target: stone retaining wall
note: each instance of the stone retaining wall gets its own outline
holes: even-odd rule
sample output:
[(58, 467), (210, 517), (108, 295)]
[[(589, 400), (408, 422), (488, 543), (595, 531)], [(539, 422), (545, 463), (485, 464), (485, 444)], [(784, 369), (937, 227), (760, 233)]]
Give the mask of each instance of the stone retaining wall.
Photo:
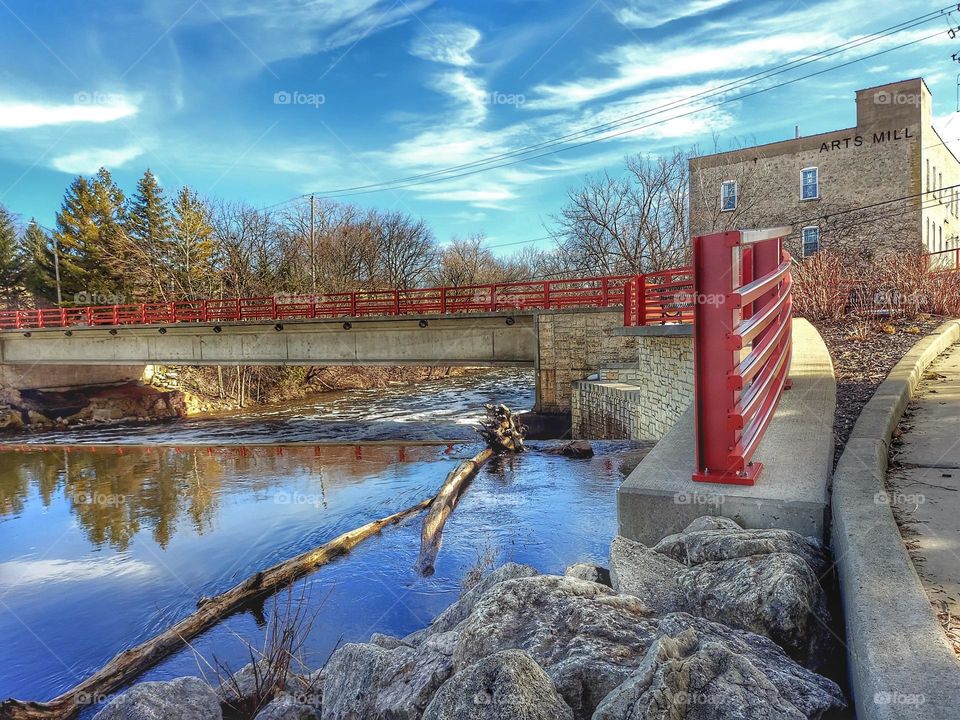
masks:
[(652, 440), (659, 439), (671, 428), (693, 400), (693, 345), (691, 336), (659, 336), (652, 335), (631, 338), (637, 345), (638, 362), (607, 366), (600, 370), (598, 379), (573, 381), (571, 404), (573, 437), (587, 439), (619, 439)]

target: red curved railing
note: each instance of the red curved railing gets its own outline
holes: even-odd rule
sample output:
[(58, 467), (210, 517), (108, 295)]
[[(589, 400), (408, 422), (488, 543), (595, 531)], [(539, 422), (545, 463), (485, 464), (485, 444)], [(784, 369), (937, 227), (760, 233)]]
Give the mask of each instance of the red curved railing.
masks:
[(631, 275), (517, 282), (470, 286), (334, 293), (315, 295), (241, 298), (0, 311), (0, 330), (21, 330), (51, 328), (128, 326), (244, 321), (278, 321), (292, 319), (325, 319), (434, 314), (451, 314), (535, 309), (604, 308), (624, 305), (625, 296), (636, 299), (636, 290), (628, 292), (627, 288), (645, 287), (647, 312), (632, 323), (691, 321), (692, 311), (678, 302), (680, 287), (692, 288), (692, 275), (689, 267), (640, 277)]
[(945, 250), (929, 252), (926, 255), (929, 268), (932, 271), (960, 271), (960, 247)]
[(693, 244), (696, 293), (694, 308), (694, 347), (696, 446), (696, 468), (694, 481), (753, 485), (763, 466), (751, 460), (776, 410), (781, 394), (787, 386), (792, 350), (791, 334), (792, 300), (791, 257), (783, 248), (783, 239), (790, 231), (789, 227), (767, 230), (726, 232), (694, 238)]

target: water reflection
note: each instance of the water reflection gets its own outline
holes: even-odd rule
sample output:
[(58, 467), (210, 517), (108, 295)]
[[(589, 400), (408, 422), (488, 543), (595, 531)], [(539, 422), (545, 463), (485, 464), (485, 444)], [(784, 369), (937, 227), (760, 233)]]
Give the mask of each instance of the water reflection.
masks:
[[(277, 504), (311, 504), (325, 506), (328, 489), (351, 483), (358, 483), (388, 465), (419, 459), (438, 450), (430, 447), (380, 446), (356, 446), (281, 447), (277, 446), (201, 448), (154, 447), (41, 448), (0, 446), (0, 517), (21, 515), (32, 490), (46, 509), (57, 499), (63, 501), (93, 547), (109, 546), (123, 552), (138, 533), (147, 531), (160, 548), (165, 548), (181, 524), (201, 536), (212, 526), (223, 484), (244, 479), (243, 490), (258, 494), (280, 487), (293, 462), (318, 481), (312, 493), (275, 492), (271, 499)], [(446, 446), (446, 452), (453, 452), (453, 446)]]

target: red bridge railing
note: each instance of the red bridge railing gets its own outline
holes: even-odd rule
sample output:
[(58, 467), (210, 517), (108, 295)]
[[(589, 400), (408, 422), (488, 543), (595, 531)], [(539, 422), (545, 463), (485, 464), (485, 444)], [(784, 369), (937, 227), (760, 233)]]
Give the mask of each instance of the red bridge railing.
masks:
[(696, 458), (694, 481), (753, 485), (763, 466), (751, 460), (774, 414), (782, 393), (787, 386), (791, 357), (791, 257), (783, 248), (783, 239), (791, 229), (777, 228), (769, 230), (725, 232), (693, 238), (696, 302), (694, 306), (694, 343)]
[(688, 266), (636, 276), (627, 281), (624, 303), (624, 326), (637, 326), (674, 323), (693, 323), (693, 268)]
[[(6, 330), (189, 323), (231, 321), (277, 321), (291, 319), (318, 319), (505, 311), (514, 310), (584, 307), (604, 308), (624, 305), (626, 285), (637, 277), (628, 275), (603, 277), (517, 282), (473, 286), (349, 292), (302, 296), (257, 297), (98, 306), (91, 306), (0, 311), (0, 329)], [(650, 280), (650, 287), (660, 284), (660, 279)]]

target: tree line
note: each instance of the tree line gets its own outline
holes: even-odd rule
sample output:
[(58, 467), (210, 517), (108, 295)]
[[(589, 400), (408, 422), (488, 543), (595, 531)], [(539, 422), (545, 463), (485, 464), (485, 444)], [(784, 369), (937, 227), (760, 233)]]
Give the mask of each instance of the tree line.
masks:
[(624, 177), (598, 176), (568, 191), (565, 203), (548, 229), (554, 242), (547, 250), (524, 243), (519, 251), (497, 256), (481, 232), (441, 243), (424, 220), (399, 211), (368, 209), (327, 199), (305, 198), (271, 210), (205, 197), (188, 186), (169, 194), (148, 168), (128, 197), (104, 167), (91, 177), (77, 176), (66, 190), (53, 228), (48, 230), (32, 219), (25, 223), (0, 204), (0, 298), (7, 307), (155, 302), (222, 297), (290, 295), (432, 286), (461, 286), (532, 279), (645, 272), (681, 264), (687, 255), (686, 156), (678, 152), (671, 158), (627, 158)]

